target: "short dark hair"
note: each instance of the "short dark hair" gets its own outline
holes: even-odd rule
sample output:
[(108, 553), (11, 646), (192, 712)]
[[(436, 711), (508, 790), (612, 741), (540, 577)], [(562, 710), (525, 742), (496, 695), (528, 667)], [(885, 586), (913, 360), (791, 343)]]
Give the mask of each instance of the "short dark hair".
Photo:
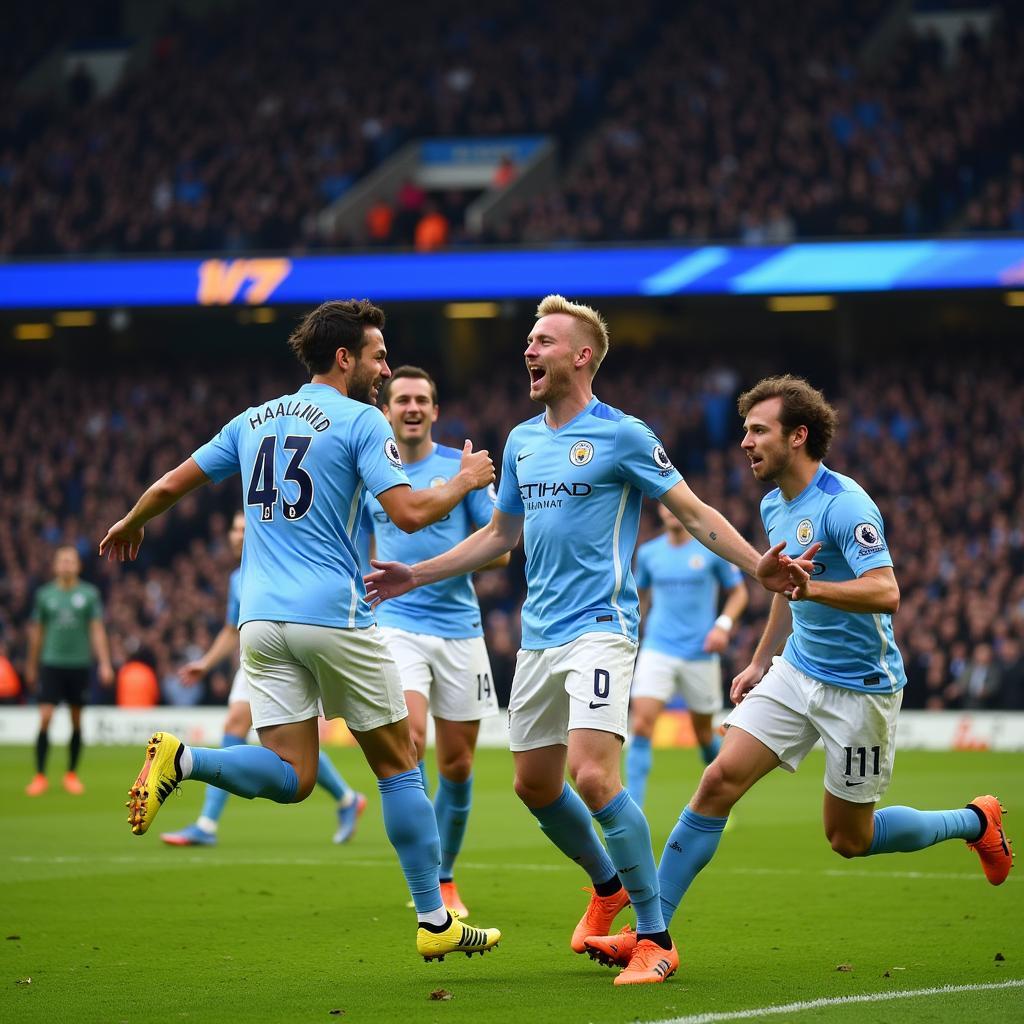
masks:
[(827, 401), (822, 392), (811, 385), (803, 377), (786, 374), (763, 379), (751, 389), (742, 393), (737, 402), (739, 413), (745, 419), (753, 406), (773, 398), (781, 398), (780, 421), (786, 433), (790, 434), (801, 425), (807, 428), (807, 452), (816, 462), (824, 459), (828, 452), (834, 435), (838, 419), (836, 411)]
[(328, 300), (305, 315), (288, 339), (289, 347), (311, 374), (326, 373), (331, 369), (338, 349), (344, 348), (357, 358), (365, 344), (365, 332), (367, 328), (383, 328), (385, 321), (384, 311), (367, 300)]
[(399, 379), (421, 379), (427, 381), (430, 385), (433, 404), (438, 405), (438, 391), (436, 383), (428, 372), (421, 368), (409, 365), (404, 365), (395, 369), (389, 379), (384, 382), (381, 398), (381, 404), (387, 406), (389, 402), (392, 383)]

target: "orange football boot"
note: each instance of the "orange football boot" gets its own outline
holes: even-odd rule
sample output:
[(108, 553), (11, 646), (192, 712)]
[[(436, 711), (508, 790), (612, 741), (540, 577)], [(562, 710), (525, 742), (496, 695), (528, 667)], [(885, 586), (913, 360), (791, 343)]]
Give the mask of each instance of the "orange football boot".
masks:
[(974, 798), (969, 805), (981, 811), (987, 823), (985, 829), (977, 840), (966, 844), (978, 854), (986, 877), (991, 884), (1000, 885), (1006, 879), (1013, 864), (1013, 853), (1002, 826), (1002, 814), (1006, 812), (997, 798), (991, 795), (985, 795)]
[(608, 967), (625, 967), (628, 963), (637, 944), (637, 935), (628, 924), (616, 934), (604, 936), (588, 936), (585, 941), (586, 951), (590, 958)]
[(63, 776), (63, 787), (69, 794), (76, 795), (81, 795), (85, 793), (85, 788), (75, 772), (69, 771)]
[(455, 884), (453, 880), (440, 882), (440, 890), (443, 904), (451, 911), (455, 911), (463, 920), (468, 917), (469, 913), (462, 900)]
[(37, 773), (28, 785), (25, 791), (27, 795), (32, 797), (39, 796), (46, 792), (49, 786), (48, 780), (45, 774)]
[(609, 897), (599, 897), (593, 888), (584, 887), (583, 891), (589, 892), (591, 897), (586, 911), (575, 928), (571, 941), (571, 947), (576, 954), (585, 952), (585, 939), (590, 936), (602, 936), (609, 933), (615, 918), (630, 902), (628, 892), (623, 888)]
[(679, 966), (679, 956), (674, 941), (670, 950), (664, 949), (652, 940), (642, 939), (637, 942), (627, 966), (614, 980), (614, 985), (661, 983), (675, 973)]

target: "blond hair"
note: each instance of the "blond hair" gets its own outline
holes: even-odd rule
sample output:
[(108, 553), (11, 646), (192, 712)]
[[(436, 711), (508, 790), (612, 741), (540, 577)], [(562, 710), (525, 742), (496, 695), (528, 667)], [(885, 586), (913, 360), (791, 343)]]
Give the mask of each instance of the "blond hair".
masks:
[(593, 373), (596, 373), (608, 350), (609, 344), (608, 324), (598, 311), (587, 305), (572, 302), (557, 293), (545, 297), (538, 305), (536, 315), (538, 319), (545, 316), (555, 314), (565, 314), (580, 322), (589, 333), (593, 353), (591, 361)]

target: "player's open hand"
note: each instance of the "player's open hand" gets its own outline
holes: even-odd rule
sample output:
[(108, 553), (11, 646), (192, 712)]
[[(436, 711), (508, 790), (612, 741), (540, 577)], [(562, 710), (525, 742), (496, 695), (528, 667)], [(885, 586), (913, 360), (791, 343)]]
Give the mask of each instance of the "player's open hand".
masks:
[(98, 675), (101, 685), (107, 688), (113, 686), (115, 679), (115, 674), (112, 665), (108, 662), (99, 665), (98, 670)]
[(760, 681), (767, 670), (765, 666), (752, 662), (733, 678), (730, 690), (730, 700), (737, 706), (744, 698)]
[(487, 450), (473, 451), (471, 440), (465, 439), (460, 465), (460, 472), (467, 474), (473, 490), (486, 487), (495, 481), (495, 468)]
[(371, 559), (370, 564), (378, 571), (364, 575), (363, 579), (366, 590), (366, 599), (373, 609), (382, 602), (399, 596), (415, 588), (416, 584), (413, 572), (410, 566), (400, 562), (384, 562)]
[(129, 527), (123, 519), (111, 527), (99, 545), (99, 557), (105, 556), (110, 560), (127, 561), (136, 559), (144, 537), (144, 527)]
[(194, 660), (181, 667), (178, 672), (178, 676), (184, 686), (192, 686), (198, 683), (206, 673), (206, 669), (202, 662), (198, 660)]
[(810, 576), (813, 572), (813, 558), (822, 546), (820, 542), (813, 543), (794, 559), (782, 553), (786, 542), (779, 542), (768, 550), (759, 560), (756, 570), (756, 578), (767, 589), (774, 592), (785, 593), (793, 588), (790, 565), (797, 565)]
[(791, 586), (783, 593), (792, 602), (809, 599), (809, 587), (811, 580), (811, 574), (797, 561), (791, 561), (788, 566)]

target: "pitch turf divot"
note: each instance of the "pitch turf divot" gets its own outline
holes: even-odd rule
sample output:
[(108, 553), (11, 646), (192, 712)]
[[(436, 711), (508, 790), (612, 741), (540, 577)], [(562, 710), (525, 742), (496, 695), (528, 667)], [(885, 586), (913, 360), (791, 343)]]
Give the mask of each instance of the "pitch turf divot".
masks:
[(923, 998), (950, 994), (1024, 988), (1024, 979), (1014, 979), (1001, 982), (943, 986), (894, 992), (869, 993), (840, 997), (829, 997), (793, 1003), (742, 1010), (699, 1014), (654, 1022), (654, 1024), (717, 1024), (721, 1022), (761, 1018), (769, 1016), (798, 1013), (819, 1008), (857, 1004)]

